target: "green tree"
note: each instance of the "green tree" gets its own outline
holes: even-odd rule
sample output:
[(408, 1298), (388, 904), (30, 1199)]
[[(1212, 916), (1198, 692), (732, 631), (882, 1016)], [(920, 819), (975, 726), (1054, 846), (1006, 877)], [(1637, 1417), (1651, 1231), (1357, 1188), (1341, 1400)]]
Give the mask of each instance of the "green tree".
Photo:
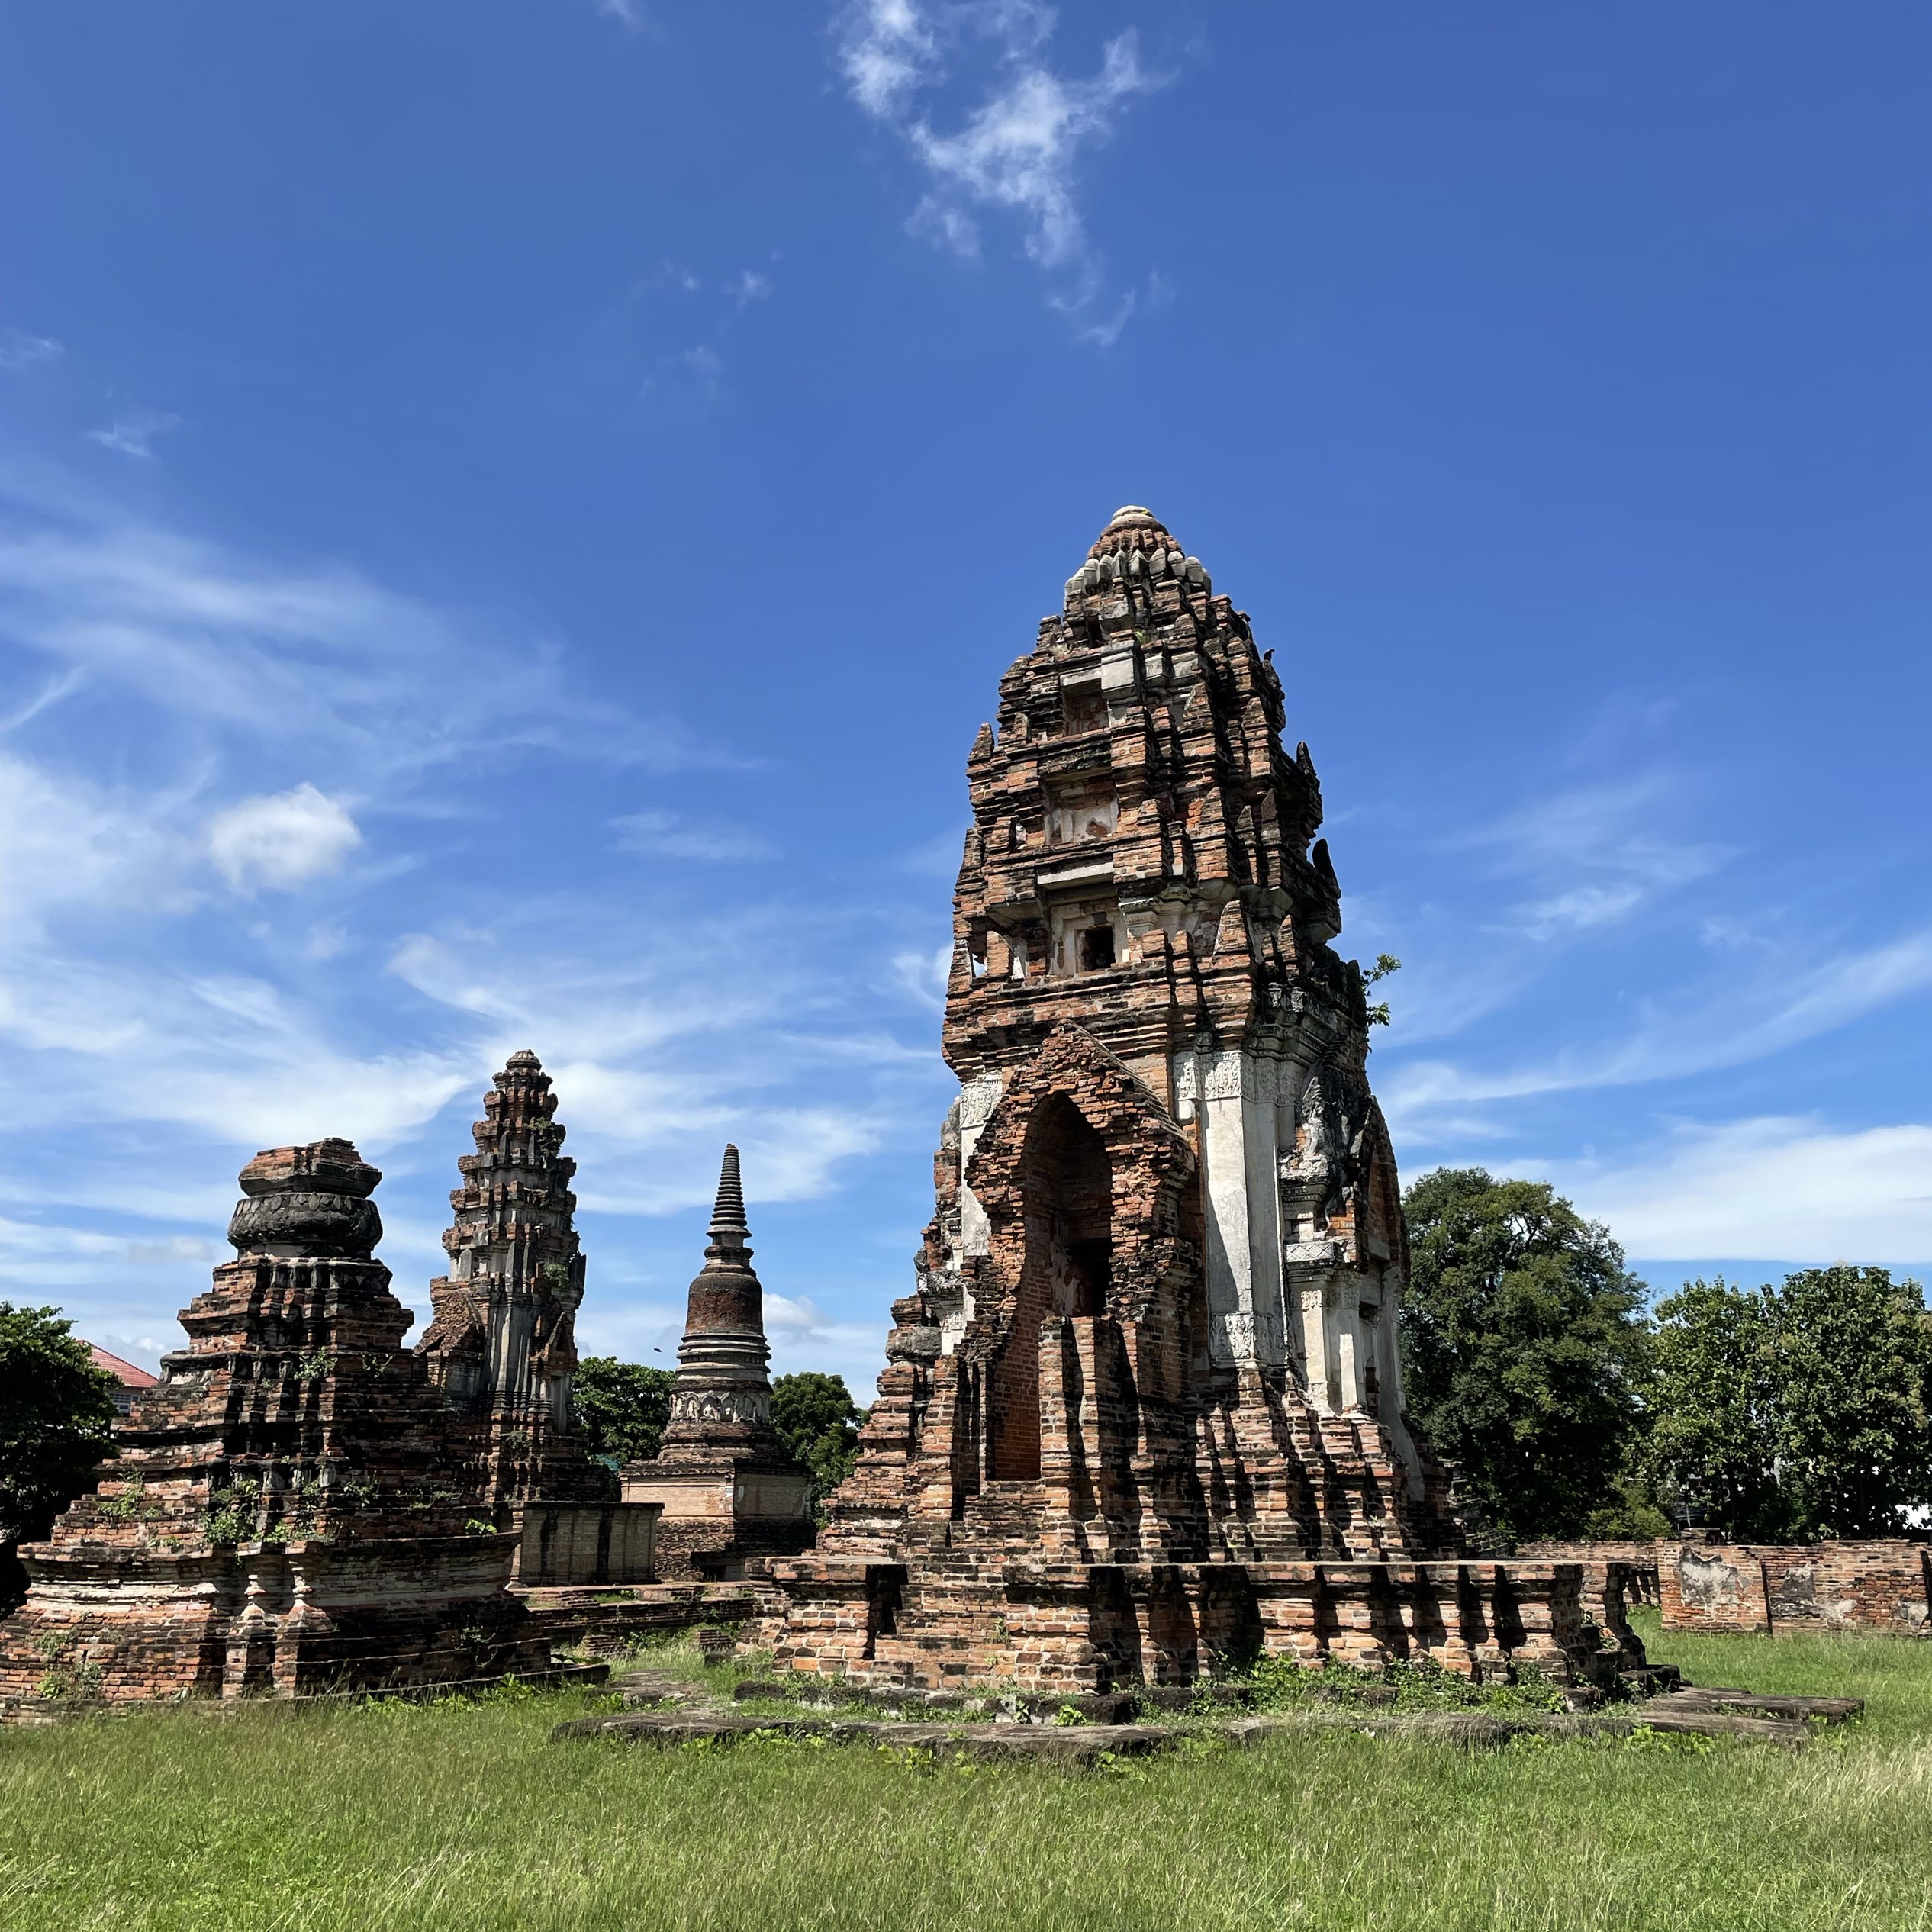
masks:
[(0, 1301), (0, 1608), (18, 1600), (24, 1590), (24, 1573), (11, 1553), (11, 1545), (44, 1536), (66, 1504), (94, 1485), (101, 1460), (113, 1454), (114, 1379), (93, 1366), (87, 1345), (72, 1335), (70, 1323), (51, 1307), (19, 1307)]
[(1501, 1531), (1512, 1539), (1663, 1531), (1667, 1526), (1632, 1489), (1632, 1454), (1641, 1429), (1649, 1336), (1641, 1314), (1644, 1290), (1605, 1227), (1585, 1221), (1545, 1183), (1496, 1180), (1483, 1169), (1440, 1170), (1422, 1177), (1404, 1197), (1412, 1247), (1411, 1276), (1400, 1318), (1409, 1415), (1416, 1432), (1429, 1447), (1459, 1463), (1465, 1489)]
[(803, 1372), (778, 1377), (773, 1384), (771, 1410), (774, 1425), (788, 1454), (812, 1470), (814, 1503), (823, 1500), (849, 1476), (857, 1460), (859, 1428), (867, 1412), (856, 1406), (842, 1377), (813, 1372)]
[(632, 1364), (607, 1356), (583, 1357), (578, 1364), (574, 1391), (576, 1409), (591, 1455), (625, 1461), (650, 1458), (656, 1454), (668, 1418), (675, 1374), (665, 1369)]
[(1795, 1271), (1779, 1286), (1750, 1290), (1695, 1282), (1659, 1306), (1655, 1400), (1657, 1418), (1649, 1454), (1660, 1484), (1726, 1536), (1764, 1542), (1898, 1533), (1902, 1508), (1932, 1499), (1932, 1332), (1918, 1283), (1894, 1283), (1885, 1269), (1841, 1265)]
[(1653, 1354), (1652, 1422), (1645, 1453), (1660, 1494), (1728, 1534), (1776, 1541), (1783, 1534), (1786, 1512), (1773, 1474), (1772, 1415), (1776, 1341), (1765, 1299), (1760, 1292), (1739, 1289), (1719, 1278), (1708, 1283), (1699, 1279), (1658, 1305)]

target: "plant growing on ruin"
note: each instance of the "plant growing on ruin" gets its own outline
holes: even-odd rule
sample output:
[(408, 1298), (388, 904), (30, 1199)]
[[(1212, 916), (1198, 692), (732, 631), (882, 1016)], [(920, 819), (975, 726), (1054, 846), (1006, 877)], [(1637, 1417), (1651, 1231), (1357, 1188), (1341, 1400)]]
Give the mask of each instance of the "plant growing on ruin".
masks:
[(1391, 1022), (1391, 1009), (1386, 1000), (1370, 1003), (1366, 997), (1370, 990), (1401, 969), (1402, 961), (1386, 951), (1377, 954), (1373, 966), (1366, 970), (1356, 964), (1354, 970), (1360, 980), (1367, 1026), (1389, 1026)]
[(147, 1498), (144, 1476), (137, 1472), (115, 1496), (98, 1497), (96, 1505), (98, 1514), (105, 1520), (123, 1522), (156, 1521), (164, 1513), (158, 1505), (150, 1503)]
[(295, 1379), (304, 1383), (311, 1383), (323, 1380), (333, 1372), (336, 1364), (335, 1354), (326, 1349), (319, 1349), (301, 1357), (295, 1369)]
[(374, 1505), (379, 1495), (379, 1486), (365, 1474), (357, 1473), (345, 1479), (336, 1486), (336, 1494), (338, 1506), (353, 1509), (366, 1509)]
[(236, 1476), (224, 1489), (213, 1492), (203, 1518), (202, 1529), (210, 1543), (219, 1545), (237, 1544), (253, 1535), (261, 1494), (261, 1484), (257, 1478)]

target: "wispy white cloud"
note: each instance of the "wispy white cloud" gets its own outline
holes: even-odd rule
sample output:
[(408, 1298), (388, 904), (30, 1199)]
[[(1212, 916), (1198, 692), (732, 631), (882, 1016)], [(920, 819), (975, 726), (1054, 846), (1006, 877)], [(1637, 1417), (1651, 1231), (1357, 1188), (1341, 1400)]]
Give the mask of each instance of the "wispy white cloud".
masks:
[[(780, 878), (762, 899), (736, 890), (720, 915), (702, 897), (708, 878), (664, 865), (623, 866), (613, 893), (609, 856), (524, 871), (533, 816), (559, 797), (591, 800), (639, 739), (677, 763), (684, 741), (575, 696), (562, 654), (495, 620), (407, 596), (346, 565), (293, 567), (129, 516), (76, 488), (34, 494), (0, 465), (0, 1051), (34, 1100), (31, 1119), (1, 1126), (0, 1194), (21, 1233), (0, 1229), (0, 1268), (75, 1307), (97, 1339), (132, 1354), (204, 1283), (241, 1161), (259, 1146), (346, 1134), (384, 1166), (385, 1254), (407, 1300), (438, 1266), (438, 1212), (478, 1096), (511, 1050), (534, 1045), (558, 1081), (588, 1216), (661, 1216), (708, 1202), (723, 1140), (740, 1145), (755, 1199), (805, 1201), (836, 1189), (867, 1152), (932, 1129), (947, 1080), (942, 1067), (894, 1032), (929, 1032), (929, 1013), (887, 966), (906, 933), (876, 906), (787, 904)], [(746, 826), (655, 810), (631, 814), (613, 832), (653, 858), (737, 865), (771, 855), (771, 842)], [(807, 1312), (799, 1346), (829, 1367), (849, 1337)], [(517, 754), (539, 753), (549, 781), (526, 786)], [(399, 850), (398, 839), (430, 826), (434, 852)], [(858, 1360), (875, 1357), (877, 1325), (868, 1322)], [(552, 829), (570, 845), (569, 807)]]
[(1629, 1253), (1637, 1257), (1760, 1257), (1811, 1264), (1848, 1259), (1932, 1260), (1932, 1125), (1914, 1123), (1838, 1132), (1806, 1117), (1761, 1117), (1715, 1125), (1683, 1126), (1632, 1158), (1617, 1163), (1541, 1163), (1542, 1170), (1588, 1214), (1605, 1221)]
[(1699, 987), (1672, 1003), (1660, 999), (1647, 1003), (1637, 1026), (1622, 1038), (1564, 1050), (1545, 1058), (1500, 1068), (1472, 1067), (1442, 1060), (1406, 1062), (1380, 1083), (1384, 1109), (1403, 1131), (1426, 1141), (1449, 1132), (1481, 1132), (1488, 1103), (1578, 1090), (1630, 1085), (1747, 1064), (1843, 1026), (1895, 1002), (1932, 989), (1932, 932), (1925, 930), (1880, 946), (1853, 950), (1802, 967), (1781, 955), (1766, 961), (1755, 975)]
[(707, 762), (696, 748), (667, 729), (571, 691), (554, 641), (519, 634), (490, 613), (452, 611), (388, 588), (349, 566), (289, 565), (247, 555), (132, 516), (85, 495), (24, 487), (0, 471), (0, 640), (87, 680), (95, 694), (114, 694), (256, 742), (279, 742), (298, 722), (306, 742), (364, 784), (400, 778), (465, 754), (481, 742), (508, 749), (570, 746), (574, 752), (665, 766)]
[(286, 793), (245, 798), (214, 816), (208, 830), (208, 846), (217, 869), (236, 890), (248, 890), (258, 884), (288, 890), (319, 874), (336, 871), (362, 839), (355, 821), (339, 803), (305, 781)]
[[(726, 304), (702, 340), (660, 357), (639, 388), (639, 398), (655, 401), (671, 412), (703, 417), (729, 395), (725, 346), (740, 319), (754, 304), (771, 298), (777, 283), (769, 273), (746, 266), (725, 281), (716, 290)], [(709, 286), (683, 265), (668, 261), (645, 286), (694, 295)]]
[(153, 439), (180, 427), (182, 419), (172, 413), (136, 406), (106, 427), (83, 432), (87, 438), (104, 447), (138, 460), (150, 460), (153, 457)]
[(0, 950), (37, 942), (50, 915), (65, 910), (117, 908), (125, 917), (185, 910), (195, 900), (193, 841), (178, 824), (181, 796), (113, 791), (11, 755), (0, 753)]
[(655, 810), (626, 816), (613, 822), (620, 848), (648, 855), (705, 861), (758, 861), (777, 857), (777, 848), (767, 839), (736, 828), (694, 823), (672, 813)]
[(895, 982), (919, 1003), (934, 1011), (943, 1011), (953, 955), (953, 945), (948, 940), (929, 952), (903, 948), (893, 955), (890, 964)]
[(46, 366), (60, 359), (64, 353), (63, 344), (53, 338), (32, 335), (14, 328), (0, 329), (0, 369), (19, 372)]
[[(1079, 204), (1077, 173), (1082, 152), (1106, 140), (1129, 101), (1163, 87), (1171, 77), (1149, 72), (1132, 30), (1103, 43), (1097, 72), (1088, 79), (1067, 79), (1047, 64), (1055, 11), (1036, 0), (980, 0), (945, 5), (931, 0), (860, 0), (841, 17), (838, 57), (851, 96), (859, 108), (897, 134), (931, 182), (910, 221), (913, 230), (963, 258), (980, 251), (980, 212), (1003, 212), (1019, 223), (1025, 253), (1051, 278), (1049, 300), (1086, 338), (1105, 346), (1116, 340), (1135, 307), (1133, 291), (1106, 289), (1104, 262), (1089, 238)], [(978, 102), (942, 129), (926, 98), (955, 82), (958, 65), (974, 56), (991, 63)]]
[(1657, 898), (1715, 872), (1736, 855), (1734, 849), (1715, 841), (1673, 839), (1657, 830), (1657, 822), (1672, 812), (1678, 787), (1672, 775), (1657, 770), (1619, 783), (1555, 790), (1518, 811), (1443, 843), (1469, 855), (1498, 876), (1528, 881), (1533, 894), (1509, 908), (1508, 922), (1526, 936), (1540, 941), (1561, 939), (1619, 923)]

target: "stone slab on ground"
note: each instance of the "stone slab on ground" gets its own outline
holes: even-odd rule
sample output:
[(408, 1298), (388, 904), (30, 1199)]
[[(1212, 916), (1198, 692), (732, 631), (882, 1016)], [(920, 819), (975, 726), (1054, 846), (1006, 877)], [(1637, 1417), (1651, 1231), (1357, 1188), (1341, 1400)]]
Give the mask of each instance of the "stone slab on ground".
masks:
[(557, 1726), (550, 1734), (552, 1742), (602, 1735), (667, 1749), (704, 1741), (725, 1744), (755, 1736), (790, 1738), (822, 1737), (829, 1742), (958, 1753), (971, 1758), (1091, 1765), (1104, 1753), (1126, 1757), (1145, 1755), (1167, 1747), (1184, 1734), (1161, 1727), (1123, 1724), (1036, 1726), (1022, 1724), (954, 1724), (855, 1720), (771, 1718), (723, 1714), (642, 1713), (578, 1720)]
[[(1347, 1728), (1371, 1737), (1431, 1740), (1468, 1750), (1500, 1748), (1518, 1734), (1575, 1737), (1625, 1736), (1641, 1730), (1773, 1744), (1800, 1749), (1810, 1741), (1814, 1722), (1843, 1723), (1863, 1708), (1861, 1699), (1791, 1698), (1723, 1691), (1680, 1693), (1611, 1711), (1573, 1713), (1465, 1710), (1403, 1713), (1381, 1706), (1351, 1709), (1325, 1699), (1283, 1714), (1249, 1717), (1206, 1728), (1174, 1724), (1092, 1721), (1077, 1724), (1032, 1721), (1017, 1713), (1000, 1722), (953, 1722), (820, 1715), (767, 1717), (721, 1709), (642, 1711), (587, 1718), (556, 1726), (552, 1741), (607, 1736), (665, 1748), (702, 1741), (724, 1744), (757, 1736), (958, 1753), (971, 1757), (1093, 1764), (1104, 1754), (1140, 1757), (1205, 1735), (1245, 1747), (1291, 1733)], [(761, 1680), (749, 1680), (739, 1691), (765, 1695)], [(877, 1708), (871, 1699), (856, 1708)]]
[[(1134, 1692), (1038, 1695), (1005, 1692), (989, 1687), (975, 1692), (848, 1686), (836, 1680), (811, 1680), (795, 1676), (742, 1679), (733, 1689), (733, 1699), (740, 1702), (770, 1700), (800, 1703), (808, 1708), (858, 1707), (897, 1716), (921, 1711), (957, 1711), (981, 1715), (996, 1711), (1027, 1722), (1054, 1723), (1064, 1711), (1072, 1710), (1090, 1722), (1112, 1724), (1130, 1724), (1138, 1716), (1141, 1704), (1154, 1701), (1147, 1693)], [(1184, 1711), (1190, 1707), (1186, 1695), (1156, 1708)]]
[(1665, 1700), (1673, 1708), (1711, 1708), (1733, 1709), (1763, 1716), (1820, 1720), (1830, 1724), (1843, 1723), (1864, 1710), (1863, 1699), (1761, 1694), (1725, 1688), (1684, 1686)]

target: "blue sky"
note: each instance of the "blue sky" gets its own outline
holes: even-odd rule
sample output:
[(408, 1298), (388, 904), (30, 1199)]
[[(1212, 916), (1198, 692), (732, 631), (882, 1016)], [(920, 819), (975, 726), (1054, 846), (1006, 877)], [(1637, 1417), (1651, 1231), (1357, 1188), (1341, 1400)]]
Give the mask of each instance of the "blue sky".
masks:
[(740, 1142), (778, 1367), (839, 1369), (864, 1395), (930, 1200), (929, 1155), (950, 1089), (935, 1038), (966, 752), (997, 682), (1116, 505), (1151, 504), (1270, 646), (1323, 779), (1352, 952), (1403, 958), (1372, 1066), (1406, 1173), (1463, 1161), (1556, 1180), (1663, 1283), (1703, 1265), (1932, 1257), (1932, 942), (1926, 790), (1931, 16), (1915, 5), (1399, 8), (871, 0), (854, 8), (616, 0), (340, 0), (331, 8), (73, 0), (0, 13), (0, 1294), (60, 1303), (104, 1344), (151, 1361), (217, 1258), (237, 1166), (260, 1145), (346, 1132), (384, 1167), (385, 1255), (420, 1309), (480, 1090), (510, 1049), (532, 1045), (555, 1074), (584, 1202), (585, 1347), (669, 1359), (723, 1141)]

